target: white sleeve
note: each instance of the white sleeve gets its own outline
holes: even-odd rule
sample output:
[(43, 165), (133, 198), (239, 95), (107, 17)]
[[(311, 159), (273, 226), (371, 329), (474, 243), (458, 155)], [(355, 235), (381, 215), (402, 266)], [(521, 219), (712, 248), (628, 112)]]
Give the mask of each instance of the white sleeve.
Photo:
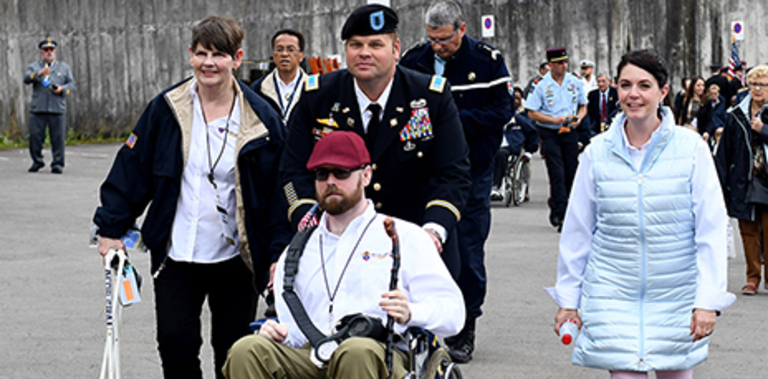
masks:
[(694, 308), (709, 310), (721, 310), (730, 306), (735, 300), (735, 296), (727, 291), (727, 225), (729, 221), (722, 196), (719, 196), (721, 189), (712, 156), (705, 142), (701, 140), (697, 145), (695, 162), (692, 177), (692, 195), (693, 211), (695, 218), (695, 242), (697, 249), (697, 287)]
[(593, 178), (591, 145), (589, 146), (581, 156), (572, 187), (559, 244), (559, 252), (557, 282), (555, 288), (545, 288), (545, 290), (562, 309), (578, 309), (580, 300), (583, 277), (592, 243), (592, 239), (596, 226), (596, 189)]
[(441, 337), (457, 335), (464, 325), (465, 317), (465, 306), (461, 291), (451, 276), (440, 256), (430, 236), (419, 227), (408, 228), (401, 241), (401, 256), (402, 262), (400, 276), (402, 282), (400, 288), (407, 294), (411, 316), (408, 326), (424, 328)]

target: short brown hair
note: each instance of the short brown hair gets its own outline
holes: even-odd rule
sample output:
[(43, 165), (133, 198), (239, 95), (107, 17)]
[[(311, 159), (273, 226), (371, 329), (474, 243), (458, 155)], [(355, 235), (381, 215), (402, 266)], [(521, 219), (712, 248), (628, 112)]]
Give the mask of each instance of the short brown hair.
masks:
[(203, 19), (194, 27), (191, 47), (193, 50), (200, 45), (208, 49), (215, 49), (230, 55), (234, 57), (237, 51), (240, 49), (244, 34), (243, 30), (238, 20), (232, 17), (226, 17), (211, 15)]

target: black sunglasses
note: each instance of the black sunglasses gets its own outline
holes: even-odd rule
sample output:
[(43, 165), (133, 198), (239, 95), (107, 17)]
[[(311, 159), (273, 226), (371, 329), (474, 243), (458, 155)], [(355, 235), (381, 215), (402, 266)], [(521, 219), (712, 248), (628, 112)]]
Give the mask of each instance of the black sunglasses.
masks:
[(332, 173), (335, 178), (341, 180), (347, 179), (351, 176), (352, 172), (363, 169), (367, 165), (365, 165), (352, 169), (332, 168), (334, 169), (318, 168), (315, 171), (315, 176), (316, 180), (320, 181), (324, 181), (328, 179), (330, 173)]

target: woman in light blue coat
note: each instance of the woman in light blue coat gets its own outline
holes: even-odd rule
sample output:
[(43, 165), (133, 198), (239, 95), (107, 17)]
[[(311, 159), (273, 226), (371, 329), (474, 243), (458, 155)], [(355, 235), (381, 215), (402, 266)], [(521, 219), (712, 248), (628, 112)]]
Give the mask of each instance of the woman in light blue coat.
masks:
[(727, 292), (726, 213), (722, 197), (710, 195), (719, 192), (719, 184), (712, 157), (706, 144), (697, 133), (675, 125), (671, 110), (661, 105), (669, 90), (667, 70), (657, 54), (648, 50), (626, 53), (618, 67), (618, 93), (623, 114), (616, 119), (609, 131), (595, 138), (581, 157), (561, 236), (557, 285), (547, 290), (560, 307), (555, 318), (555, 332), (567, 320), (573, 320), (581, 329), (573, 355), (573, 364), (609, 370), (612, 378), (646, 378), (648, 372), (655, 371), (658, 379), (692, 378), (692, 368), (707, 358), (709, 341), (715, 328), (717, 314), (732, 304), (736, 297)]

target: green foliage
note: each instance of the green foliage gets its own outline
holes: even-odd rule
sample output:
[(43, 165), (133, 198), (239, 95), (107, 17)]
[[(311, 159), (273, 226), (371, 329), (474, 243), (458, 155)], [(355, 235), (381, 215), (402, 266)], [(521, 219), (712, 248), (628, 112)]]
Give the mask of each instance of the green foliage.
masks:
[[(66, 134), (65, 141), (66, 145), (94, 144), (120, 142), (124, 141), (127, 137), (128, 133), (120, 135), (106, 135), (99, 133), (94, 135), (82, 134), (75, 131), (74, 128), (69, 128)], [(26, 148), (30, 145), (27, 137), (22, 140), (19, 138), (15, 138), (4, 132), (0, 134), (0, 150), (15, 148)], [(49, 136), (46, 136), (45, 142), (45, 146), (50, 146)]]

